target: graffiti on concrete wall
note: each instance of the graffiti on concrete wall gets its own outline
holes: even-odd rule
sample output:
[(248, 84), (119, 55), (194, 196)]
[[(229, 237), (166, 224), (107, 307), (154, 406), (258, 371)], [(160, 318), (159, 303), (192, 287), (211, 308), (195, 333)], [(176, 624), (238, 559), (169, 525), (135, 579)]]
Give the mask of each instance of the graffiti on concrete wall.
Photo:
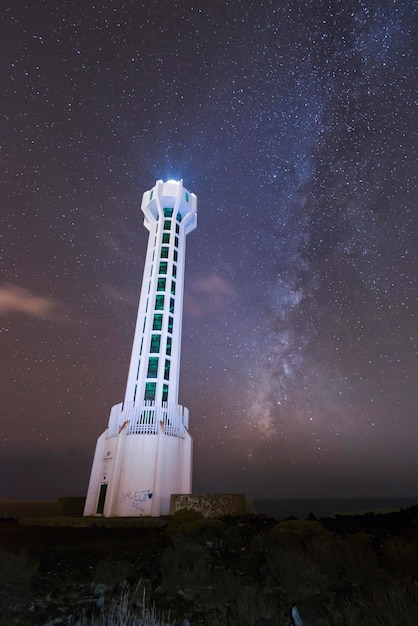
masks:
[(172, 514), (182, 509), (192, 510), (202, 513), (203, 516), (209, 518), (220, 517), (226, 515), (234, 515), (246, 512), (245, 497), (241, 494), (179, 494), (173, 496), (172, 509)]
[(153, 495), (151, 489), (143, 489), (145, 490), (130, 491), (124, 492), (120, 498), (120, 502), (130, 502), (131, 506), (136, 510), (144, 514), (146, 513), (145, 509), (143, 508), (145, 503), (152, 499)]

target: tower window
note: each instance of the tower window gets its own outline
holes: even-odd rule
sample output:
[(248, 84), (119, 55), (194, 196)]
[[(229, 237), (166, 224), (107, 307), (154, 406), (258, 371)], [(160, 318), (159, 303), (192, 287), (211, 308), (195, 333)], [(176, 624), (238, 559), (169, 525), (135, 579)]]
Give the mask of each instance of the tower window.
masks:
[(164, 373), (164, 378), (165, 380), (169, 380), (170, 370), (170, 360), (168, 359), (165, 360)]
[(176, 283), (173, 279), (171, 282), (171, 294), (174, 295), (175, 295), (176, 291)]
[(169, 244), (170, 240), (170, 233), (165, 232), (163, 233), (162, 242), (164, 244)]
[(157, 291), (165, 291), (166, 285), (166, 278), (158, 278)]
[(180, 212), (177, 212), (177, 214), (176, 218), (179, 223), (182, 221), (182, 216)]
[(177, 250), (174, 250), (174, 254), (173, 258), (174, 262), (177, 262), (178, 258), (178, 254)]
[(169, 248), (165, 246), (161, 248), (161, 258), (168, 258), (169, 254)]
[(155, 378), (157, 377), (158, 367), (158, 358), (156, 357), (149, 357), (147, 377), (150, 378)]
[(177, 275), (177, 267), (174, 263), (173, 265), (173, 277), (176, 277)]
[(170, 304), (169, 311), (170, 313), (174, 313), (174, 308), (175, 302), (174, 298), (171, 297), (170, 300)]
[(153, 188), (150, 192), (150, 200), (152, 200), (154, 191)]
[(185, 192), (185, 198), (186, 202), (189, 202), (189, 193), (187, 192)]
[(163, 310), (164, 308), (164, 296), (162, 295), (156, 295), (155, 306), (155, 310)]
[(160, 347), (161, 335), (158, 334), (154, 334), (151, 336), (150, 353), (159, 353)]
[(155, 314), (153, 320), (153, 330), (161, 330), (162, 328), (162, 323), (163, 315), (161, 314)]
[(163, 208), (163, 211), (164, 217), (172, 217), (173, 213), (173, 208)]
[(154, 382), (146, 382), (144, 400), (148, 400), (153, 401), (155, 400), (156, 387), (156, 383)]
[(167, 262), (163, 262), (163, 261), (159, 263), (159, 274), (167, 274), (167, 269), (168, 265)]
[(166, 355), (171, 356), (172, 342), (172, 337), (167, 337), (166, 351)]
[(173, 329), (173, 317), (171, 316), (169, 316), (168, 323), (168, 332), (171, 333), (172, 333)]
[(175, 247), (178, 247), (179, 241), (178, 237), (176, 235), (175, 240)]
[[(179, 224), (176, 224), (175, 230), (178, 235), (180, 231)], [(164, 228), (166, 231), (165, 227)]]
[(170, 231), (171, 229), (171, 220), (164, 220), (164, 225), (163, 230), (166, 231)]
[(167, 402), (168, 398), (168, 386), (167, 384), (163, 384), (162, 400), (163, 402)]

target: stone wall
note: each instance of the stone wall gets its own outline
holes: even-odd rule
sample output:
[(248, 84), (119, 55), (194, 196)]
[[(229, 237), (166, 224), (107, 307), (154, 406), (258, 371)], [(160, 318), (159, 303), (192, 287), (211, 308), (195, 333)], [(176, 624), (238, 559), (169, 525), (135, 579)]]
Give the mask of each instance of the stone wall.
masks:
[(55, 500), (9, 500), (0, 498), (0, 518), (44, 517), (57, 516), (81, 516), (83, 510), (85, 497), (63, 497)]
[(170, 505), (170, 514), (172, 515), (183, 509), (196, 511), (202, 513), (203, 517), (212, 518), (221, 517), (225, 515), (239, 515), (254, 512), (251, 502), (246, 500), (245, 494), (227, 494), (172, 494)]

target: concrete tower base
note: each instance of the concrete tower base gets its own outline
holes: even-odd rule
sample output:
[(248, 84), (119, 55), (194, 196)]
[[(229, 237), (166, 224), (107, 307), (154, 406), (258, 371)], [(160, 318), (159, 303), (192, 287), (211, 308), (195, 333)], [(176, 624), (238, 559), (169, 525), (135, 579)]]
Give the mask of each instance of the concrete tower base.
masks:
[[(135, 420), (135, 407), (129, 412), (121, 410), (121, 405), (117, 405), (112, 411), (108, 429), (98, 438), (86, 500), (84, 515), (98, 515), (106, 517), (157, 516), (170, 514), (170, 498), (172, 493), (191, 493), (192, 439), (184, 426), (182, 436), (174, 436), (165, 432), (170, 430), (163, 419), (158, 420), (157, 410), (153, 415), (153, 421), (140, 424)], [(112, 426), (112, 418), (122, 424), (115, 434)], [(122, 421), (123, 416), (128, 416), (132, 419)]]

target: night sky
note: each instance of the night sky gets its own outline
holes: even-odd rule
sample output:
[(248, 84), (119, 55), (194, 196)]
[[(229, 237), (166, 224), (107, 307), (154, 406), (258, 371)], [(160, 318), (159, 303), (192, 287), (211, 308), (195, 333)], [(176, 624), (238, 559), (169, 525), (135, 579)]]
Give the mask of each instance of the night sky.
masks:
[(1, 53), (0, 160), (2, 263), (0, 290), (1, 338), (1, 398), (0, 497), (43, 498), (86, 494), (97, 436), (106, 429), (111, 406), (123, 401), (148, 236), (140, 209), (142, 194), (160, 179), (180, 178), (198, 198), (198, 227), (187, 239), (180, 403), (188, 407), (194, 447), (194, 492), (244, 492), (253, 497), (409, 496), (418, 494), (417, 265), (416, 151), (415, 2), (390, 0), (213, 0), (200, 1), (6, 0), (0, 10)]

